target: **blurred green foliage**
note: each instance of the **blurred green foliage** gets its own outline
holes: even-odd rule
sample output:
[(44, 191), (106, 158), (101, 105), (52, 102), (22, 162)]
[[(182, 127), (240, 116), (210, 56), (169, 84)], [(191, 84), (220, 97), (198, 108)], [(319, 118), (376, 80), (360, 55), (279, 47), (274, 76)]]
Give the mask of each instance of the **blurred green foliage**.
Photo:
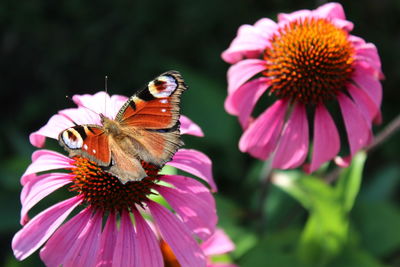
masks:
[[(38, 0), (34, 1), (2, 0), (0, 4), (0, 67), (2, 110), (0, 140), (1, 166), (0, 193), (0, 266), (42, 266), (37, 253), (22, 262), (17, 262), (12, 255), (10, 240), (19, 228), (19, 209), (20, 177), (30, 162), (30, 156), (34, 148), (29, 144), (28, 134), (43, 126), (52, 114), (73, 105), (64, 96), (76, 94), (94, 93), (104, 88), (104, 76), (108, 74), (108, 89), (111, 94), (131, 95), (153, 77), (166, 70), (175, 69), (181, 72), (190, 88), (182, 97), (183, 112), (201, 126), (205, 134), (204, 138), (184, 136), (186, 147), (200, 149), (213, 160), (215, 178), (220, 190), (216, 196), (221, 226), (227, 231), (238, 247), (228, 258), (243, 266), (400, 266), (400, 221), (399, 198), (400, 167), (399, 160), (400, 142), (398, 137), (393, 137), (369, 154), (364, 167), (361, 160), (344, 172), (336, 184), (329, 186), (316, 177), (294, 177), (291, 190), (272, 184), (261, 193), (259, 176), (264, 164), (238, 151), (238, 143), (241, 130), (236, 120), (224, 111), (223, 105), (226, 94), (226, 72), (228, 65), (221, 60), (220, 53), (227, 48), (240, 25), (253, 23), (264, 16), (275, 19), (277, 13), (294, 11), (302, 8), (313, 9), (325, 1), (296, 0), (246, 1), (242, 0), (164, 1), (99, 1), (93, 2), (73, 0), (65, 1)], [(384, 122), (374, 130), (378, 133), (399, 111), (398, 105), (400, 80), (400, 0), (367, 0), (363, 1), (342, 1), (347, 16), (355, 25), (354, 34), (376, 44), (381, 55), (385, 77), (382, 109)], [(46, 145), (61, 151), (55, 141), (50, 140)], [(43, 207), (50, 205), (44, 200)]]

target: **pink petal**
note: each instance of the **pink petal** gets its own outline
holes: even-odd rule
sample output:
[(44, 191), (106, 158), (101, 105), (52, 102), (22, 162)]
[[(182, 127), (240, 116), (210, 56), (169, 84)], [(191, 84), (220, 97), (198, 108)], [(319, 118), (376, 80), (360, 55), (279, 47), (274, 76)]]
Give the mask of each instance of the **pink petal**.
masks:
[(201, 244), (201, 247), (206, 256), (221, 255), (232, 251), (236, 248), (234, 244), (222, 229), (217, 229), (211, 237), (207, 240)]
[(334, 122), (327, 109), (322, 105), (318, 105), (316, 108), (314, 122), (313, 152), (310, 166), (307, 171), (309, 173), (313, 172), (319, 168), (323, 163), (330, 160), (337, 155), (340, 149), (340, 138), (336, 127)]
[(73, 197), (50, 207), (36, 216), (31, 220), (19, 231), (14, 235), (12, 242), (12, 246), (16, 259), (22, 260), (29, 256), (36, 250), (51, 236), (77, 205), (81, 202), (81, 198)]
[(133, 225), (129, 213), (125, 211), (122, 212), (120, 227), (117, 237), (113, 258), (113, 266), (125, 267), (138, 266), (139, 257), (142, 255), (137, 255), (136, 242), (136, 234), (134, 230)]
[(213, 207), (215, 206), (215, 202), (214, 198), (211, 193), (210, 195), (210, 190), (206, 187), (200, 182), (194, 179), (188, 177), (177, 175), (164, 175), (160, 177), (160, 181), (161, 180), (168, 183), (172, 185), (176, 188), (184, 191), (188, 191), (192, 193), (197, 195), (202, 198), (202, 200), (207, 202), (209, 207)]
[(239, 147), (242, 152), (248, 152), (253, 156), (260, 159), (264, 160), (268, 158), (271, 152), (275, 149), (278, 138), (280, 136), (281, 130), (283, 124), (286, 111), (288, 104), (288, 100), (278, 100), (270, 107), (265, 111), (248, 127), (242, 136), (239, 142)]
[(295, 106), (290, 118), (287, 123), (284, 129), (281, 137), (272, 163), (272, 167), (282, 169), (295, 168), (303, 163), (307, 155), (309, 143), (309, 137), (308, 124), (305, 106), (303, 104), (297, 103)]
[(78, 108), (74, 108), (66, 109), (59, 111), (59, 114), (74, 122), (74, 124), (78, 125), (89, 124), (101, 125), (100, 113), (96, 113), (95, 111), (87, 109), (87, 108), (80, 107)]
[(228, 94), (232, 93), (245, 83), (248, 80), (257, 74), (261, 72), (266, 69), (266, 64), (264, 60), (256, 59), (245, 59), (235, 64), (230, 67), (227, 74), (228, 84)]
[(77, 215), (70, 219), (69, 221), (59, 228), (42, 249), (40, 253), (41, 258), (47, 266), (52, 267), (57, 267), (64, 263), (66, 259), (71, 258), (70, 248), (72, 248), (77, 240), (82, 231), (87, 224), (90, 218), (93, 211), (92, 209), (86, 208)]
[(183, 115), (181, 115), (179, 120), (181, 125), (180, 128), (181, 135), (182, 134), (187, 134), (196, 136), (201, 137), (205, 136), (204, 135), (200, 127), (192, 121), (187, 117)]
[(359, 45), (356, 47), (356, 51), (355, 58), (357, 61), (365, 62), (370, 66), (376, 71), (379, 78), (383, 80), (383, 74), (381, 68), (381, 62), (377, 49), (375, 45), (371, 43), (366, 43)]
[(38, 176), (33, 179), (28, 181), (24, 186), (21, 193), (21, 201), (22, 205), (21, 214), (21, 218), (20, 222), (23, 226), (27, 221), (27, 214), (30, 209), (41, 200), (48, 195), (63, 186), (71, 182), (71, 175), (64, 173), (49, 173), (42, 175)]
[(90, 267), (95, 266), (97, 253), (99, 246), (100, 236), (102, 224), (102, 212), (98, 212), (87, 221), (85, 226), (73, 244), (72, 247), (68, 248), (68, 256), (67, 260), (63, 263), (63, 267), (72, 267), (81, 266)]
[(177, 219), (169, 210), (157, 203), (152, 201), (148, 201), (148, 206), (153, 217), (156, 225), (159, 228), (162, 239), (166, 241), (171, 248), (182, 267), (183, 266), (189, 266), (194, 267), (201, 266), (205, 266), (206, 262), (205, 257), (194, 238), (190, 234), (190, 233), (184, 224)]
[(141, 215), (136, 209), (132, 209), (135, 217), (137, 237), (137, 244), (136, 248), (138, 249), (137, 255), (141, 255), (139, 260), (140, 264), (138, 266), (146, 267), (149, 266), (156, 267), (160, 267), (164, 266), (163, 256), (160, 249), (160, 245), (153, 231), (146, 222)]
[(239, 120), (243, 128), (247, 127), (250, 121), (251, 114), (258, 100), (265, 91), (269, 86), (270, 82), (269, 78), (261, 77), (256, 79), (255, 79), (248, 82), (243, 85), (234, 92), (227, 96), (225, 103), (225, 109), (231, 114), (235, 115), (239, 115)]
[(342, 92), (338, 97), (339, 102), (347, 133), (350, 147), (351, 155), (353, 155), (359, 150), (367, 145), (371, 140), (371, 131), (369, 127), (361, 113), (357, 108), (355, 104), (345, 95)]
[(320, 17), (333, 19), (334, 18), (345, 20), (346, 19), (344, 11), (342, 5), (338, 3), (327, 3), (317, 8), (317, 9), (312, 11), (312, 13)]
[(255, 58), (259, 56), (270, 44), (269, 39), (277, 29), (277, 24), (273, 21), (267, 18), (263, 18), (256, 22), (255, 26), (247, 25), (242, 25), (239, 29), (237, 35), (231, 44), (229, 48), (222, 53), (222, 58), (227, 62), (232, 64), (236, 63), (244, 58)]
[(298, 10), (294, 12), (290, 13), (279, 13), (277, 16), (278, 22), (281, 26), (282, 25), (287, 22), (290, 22), (297, 19), (301, 18), (308, 17), (312, 14), (310, 10), (302, 9), (303, 10)]
[(29, 181), (31, 174), (52, 170), (59, 169), (69, 169), (74, 166), (70, 164), (74, 161), (73, 160), (65, 156), (55, 152), (48, 150), (40, 150), (33, 153), (32, 158), (33, 162), (29, 165), (27, 169), (21, 178), (22, 185)]
[(122, 106), (128, 99), (127, 97), (119, 95), (114, 95), (110, 97), (106, 92), (101, 91), (93, 95), (88, 94), (82, 95), (73, 95), (73, 99), (76, 104), (81, 107), (86, 107), (87, 109), (91, 109), (94, 113), (98, 114), (102, 114), (110, 118), (115, 118), (115, 117), (119, 110)]
[[(202, 198), (202, 194), (194, 194), (192, 191), (166, 187), (164, 186), (159, 186), (156, 190), (163, 196), (172, 208), (180, 217), (185, 225), (191, 229), (200, 239), (205, 240), (214, 232), (216, 226), (217, 220), (215, 205), (215, 203), (210, 204), (207, 200)], [(211, 195), (210, 192), (207, 193)]]
[(374, 77), (374, 73), (369, 70), (366, 68), (361, 64), (354, 64), (355, 66), (355, 70), (353, 75), (353, 79), (357, 86), (364, 90), (374, 102), (377, 107), (380, 107), (382, 99), (382, 86), (378, 79)]
[(179, 149), (171, 161), (166, 164), (177, 168), (187, 172), (196, 176), (202, 179), (207, 182), (210, 186), (213, 192), (217, 192), (217, 187), (214, 181), (212, 174), (212, 163), (210, 159), (204, 154), (196, 150), (188, 149)]
[(38, 131), (31, 133), (29, 137), (31, 144), (37, 147), (43, 147), (45, 142), (45, 138), (47, 137), (52, 138), (57, 140), (60, 132), (68, 128), (73, 126), (74, 124), (71, 120), (62, 115), (58, 114), (52, 116), (45, 126), (41, 127)]
[(100, 246), (97, 254), (96, 267), (110, 267), (112, 266), (114, 250), (115, 244), (116, 244), (117, 234), (116, 217), (114, 212), (112, 212), (107, 219), (105, 227), (101, 235)]
[(352, 85), (354, 84), (349, 84), (347, 87), (348, 91), (357, 107), (360, 111), (364, 117), (369, 126), (370, 127), (371, 127), (371, 123), (375, 117), (380, 116), (380, 110), (366, 92), (356, 86)]

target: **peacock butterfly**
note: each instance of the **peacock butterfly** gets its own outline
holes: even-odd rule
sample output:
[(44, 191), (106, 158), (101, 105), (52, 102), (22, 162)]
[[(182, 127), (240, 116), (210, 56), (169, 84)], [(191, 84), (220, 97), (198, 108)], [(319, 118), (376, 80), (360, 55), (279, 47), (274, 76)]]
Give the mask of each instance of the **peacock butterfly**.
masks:
[(117, 177), (123, 183), (140, 180), (147, 176), (145, 171), (141, 164), (142, 161), (152, 164), (160, 168), (169, 161), (183, 143), (180, 136), (180, 125), (179, 121), (180, 113), (180, 96), (187, 88), (181, 75), (176, 71), (167, 71), (148, 83), (147, 87), (130, 97), (121, 108), (113, 120), (99, 113), (102, 125), (77, 125), (62, 131), (58, 138), (60, 144), (68, 152), (70, 157), (77, 156), (85, 157), (95, 162), (106, 171)]

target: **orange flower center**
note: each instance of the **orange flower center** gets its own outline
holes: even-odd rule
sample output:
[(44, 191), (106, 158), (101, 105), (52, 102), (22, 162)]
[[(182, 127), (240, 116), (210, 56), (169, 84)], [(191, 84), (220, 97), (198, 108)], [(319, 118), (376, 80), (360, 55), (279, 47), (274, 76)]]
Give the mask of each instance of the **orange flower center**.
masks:
[(149, 164), (143, 163), (142, 164), (149, 176), (140, 181), (130, 182), (123, 184), (120, 182), (118, 178), (106, 172), (95, 163), (85, 158), (79, 157), (75, 157), (74, 168), (70, 169), (75, 177), (73, 181), (75, 183), (70, 187), (70, 191), (74, 191), (83, 196), (86, 203), (100, 209), (108, 211), (115, 211), (128, 210), (136, 204), (142, 205), (143, 202), (146, 201), (149, 194), (153, 194), (151, 190), (156, 184), (158, 169)]
[(263, 74), (270, 78), (272, 81), (270, 91), (280, 98), (284, 98), (288, 97), (306, 104), (316, 104), (334, 98), (340, 91), (345, 89), (345, 85), (350, 79), (353, 72), (354, 51), (353, 47), (349, 41), (347, 32), (339, 28), (326, 19), (318, 18), (305, 18), (303, 19), (294, 21), (287, 24), (279, 30), (279, 33), (274, 35), (271, 39), (271, 47), (267, 48), (264, 53), (264, 58), (267, 63), (267, 69)]

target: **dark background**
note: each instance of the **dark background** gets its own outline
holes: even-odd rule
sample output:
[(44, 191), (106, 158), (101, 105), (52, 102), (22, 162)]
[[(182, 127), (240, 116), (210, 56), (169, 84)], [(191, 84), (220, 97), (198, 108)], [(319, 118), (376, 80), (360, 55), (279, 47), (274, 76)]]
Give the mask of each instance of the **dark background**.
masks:
[[(0, 171), (0, 266), (41, 266), (37, 253), (19, 264), (13, 257), (10, 246), (11, 237), (19, 229), (20, 189), (19, 178), (30, 162), (30, 155), (35, 149), (29, 142), (28, 136), (47, 122), (49, 118), (59, 110), (73, 106), (65, 95), (93, 93), (104, 89), (104, 76), (108, 75), (108, 90), (110, 94), (131, 95), (160, 73), (173, 69), (181, 71), (190, 88), (184, 95), (182, 101), (183, 113), (200, 125), (205, 133), (205, 138), (185, 137), (186, 147), (201, 150), (213, 160), (214, 176), (219, 187), (217, 199), (221, 224), (237, 243), (248, 237), (249, 243), (239, 245), (239, 251), (230, 256), (236, 262), (249, 267), (248, 255), (266, 254), (254, 238), (258, 223), (255, 213), (259, 194), (257, 176), (261, 163), (240, 152), (237, 147), (241, 131), (236, 119), (224, 112), (223, 103), (226, 93), (226, 72), (229, 66), (221, 60), (220, 55), (229, 45), (241, 24), (252, 24), (262, 17), (275, 19), (278, 12), (291, 12), (301, 8), (314, 9), (325, 1), (288, 0), (252, 1), (237, 0), (167, 1), (90, 1), (52, 1), (48, 0), (26, 1), (2, 0), (0, 4), (0, 89), (1, 94)], [(371, 153), (367, 161), (362, 190), (352, 216), (352, 223), (358, 231), (358, 243), (377, 264), (363, 266), (400, 266), (400, 219), (398, 189), (400, 174), (399, 157), (400, 143), (396, 135)], [(400, 0), (368, 0), (363, 1), (342, 1), (347, 18), (355, 24), (353, 34), (373, 43), (378, 47), (385, 75), (383, 105), (383, 124), (374, 128), (377, 133), (399, 113), (400, 78)], [(288, 196), (280, 196), (284, 208), (275, 213), (269, 213), (264, 232), (273, 236), (283, 229), (301, 229), (306, 217), (305, 211)], [(279, 193), (276, 188), (271, 188), (270, 199)], [(265, 263), (260, 255), (260, 266), (278, 266)], [(49, 146), (58, 149), (56, 142), (47, 142)]]

